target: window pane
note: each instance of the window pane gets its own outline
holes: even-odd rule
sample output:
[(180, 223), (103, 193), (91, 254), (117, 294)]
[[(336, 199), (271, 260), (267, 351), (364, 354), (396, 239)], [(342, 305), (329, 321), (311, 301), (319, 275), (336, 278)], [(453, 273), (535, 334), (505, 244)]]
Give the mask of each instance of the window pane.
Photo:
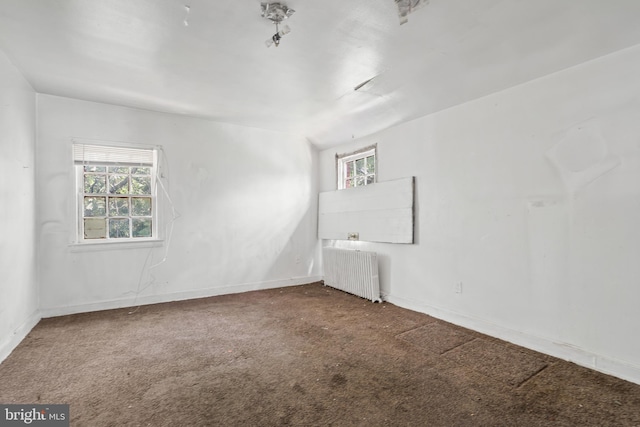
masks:
[(129, 167), (116, 167), (110, 166), (109, 169), (109, 173), (124, 174), (128, 174), (129, 172)]
[(106, 220), (102, 218), (84, 218), (84, 239), (102, 239), (106, 238)]
[(121, 197), (113, 198), (115, 197), (110, 197), (108, 202), (109, 206), (109, 216), (129, 216), (129, 199), (125, 197)]
[(151, 176), (133, 176), (131, 184), (131, 194), (151, 194)]
[(364, 175), (366, 174), (365, 167), (365, 159), (363, 158), (361, 159), (357, 159), (356, 162), (356, 175)]
[(374, 176), (372, 175), (366, 177), (366, 184), (373, 184), (374, 182)]
[(118, 241), (130, 241), (135, 238), (142, 239), (153, 238), (155, 208), (154, 193), (155, 166), (151, 165), (152, 157), (146, 155), (128, 163), (124, 157), (121, 163), (111, 162), (112, 147), (94, 146), (99, 152), (93, 154), (99, 156), (86, 161), (89, 157), (79, 155), (74, 145), (74, 159), (76, 171), (82, 173), (82, 180), (77, 182), (77, 196), (83, 210), (79, 219), (79, 240), (100, 239)]
[(84, 197), (84, 217), (91, 217), (106, 216), (106, 197)]
[(151, 168), (147, 167), (132, 167), (131, 169), (131, 173), (135, 175), (150, 175), (151, 171)]
[(375, 158), (374, 156), (370, 156), (366, 158), (367, 172), (367, 174), (371, 174), (375, 173)]
[(142, 218), (138, 219), (132, 219), (133, 237), (152, 237), (152, 220), (148, 218)]
[(151, 216), (151, 198), (144, 198), (136, 197), (132, 199), (132, 216)]
[(129, 194), (129, 177), (126, 175), (109, 175), (109, 193), (114, 194)]
[(106, 167), (102, 166), (84, 166), (84, 172), (106, 172)]
[(126, 238), (130, 237), (129, 223), (129, 219), (109, 219), (109, 238)]
[(361, 186), (365, 185), (365, 177), (361, 176), (357, 176), (359, 177), (356, 177), (355, 186)]
[(349, 178), (354, 176), (354, 168), (355, 164), (354, 161), (350, 161), (350, 162), (345, 163), (346, 173), (346, 177)]
[(106, 175), (84, 174), (84, 192), (92, 194), (102, 194), (106, 193)]

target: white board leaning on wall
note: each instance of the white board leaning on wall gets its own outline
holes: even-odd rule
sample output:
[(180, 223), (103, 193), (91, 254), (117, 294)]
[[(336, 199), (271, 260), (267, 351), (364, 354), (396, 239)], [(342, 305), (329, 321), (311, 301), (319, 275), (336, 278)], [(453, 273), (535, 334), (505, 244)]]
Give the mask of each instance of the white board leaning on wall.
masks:
[(414, 177), (410, 177), (391, 181), (381, 182), (365, 186), (319, 193), (319, 220), (318, 235), (320, 239), (341, 240), (357, 240), (375, 242), (413, 244), (414, 214)]

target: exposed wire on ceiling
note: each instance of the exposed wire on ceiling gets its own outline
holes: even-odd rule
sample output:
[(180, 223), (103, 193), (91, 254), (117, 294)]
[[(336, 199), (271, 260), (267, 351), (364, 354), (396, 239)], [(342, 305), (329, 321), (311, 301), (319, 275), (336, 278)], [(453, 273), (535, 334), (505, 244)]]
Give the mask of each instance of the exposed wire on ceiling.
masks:
[(354, 91), (357, 91), (366, 85), (374, 79), (376, 77), (373, 77), (359, 84), (355, 87), (354, 86)]

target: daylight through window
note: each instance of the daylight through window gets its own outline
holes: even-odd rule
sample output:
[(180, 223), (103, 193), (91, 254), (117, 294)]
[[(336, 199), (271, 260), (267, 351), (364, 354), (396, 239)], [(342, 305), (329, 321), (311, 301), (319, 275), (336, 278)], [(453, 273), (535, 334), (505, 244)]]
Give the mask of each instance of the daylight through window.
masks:
[(79, 241), (123, 241), (156, 238), (155, 168), (156, 158), (155, 150), (145, 149), (74, 144), (74, 163), (77, 171), (78, 193)]
[(338, 182), (338, 188), (343, 189), (363, 186), (373, 184), (376, 180), (376, 147), (370, 147), (355, 153), (337, 156)]

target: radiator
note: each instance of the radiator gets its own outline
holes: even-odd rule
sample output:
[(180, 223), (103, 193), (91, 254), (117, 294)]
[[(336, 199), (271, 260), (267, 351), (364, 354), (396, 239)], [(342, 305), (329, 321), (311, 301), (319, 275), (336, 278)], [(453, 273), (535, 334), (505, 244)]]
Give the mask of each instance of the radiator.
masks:
[(370, 300), (374, 302), (381, 302), (378, 271), (377, 253), (371, 252), (324, 247), (323, 252), (324, 276), (324, 284)]

